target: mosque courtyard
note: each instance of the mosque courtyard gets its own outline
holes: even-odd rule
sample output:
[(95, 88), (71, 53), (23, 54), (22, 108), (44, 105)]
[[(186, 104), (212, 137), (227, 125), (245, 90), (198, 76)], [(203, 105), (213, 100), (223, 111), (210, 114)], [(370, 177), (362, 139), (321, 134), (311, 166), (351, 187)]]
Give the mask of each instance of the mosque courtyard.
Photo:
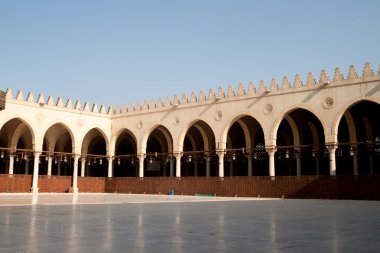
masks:
[(1, 252), (218, 252), (378, 252), (380, 245), (379, 235), (380, 219), (380, 202), (376, 201), (268, 199), (260, 198), (228, 198), (203, 196), (110, 194), (38, 194), (0, 194), (0, 242)]

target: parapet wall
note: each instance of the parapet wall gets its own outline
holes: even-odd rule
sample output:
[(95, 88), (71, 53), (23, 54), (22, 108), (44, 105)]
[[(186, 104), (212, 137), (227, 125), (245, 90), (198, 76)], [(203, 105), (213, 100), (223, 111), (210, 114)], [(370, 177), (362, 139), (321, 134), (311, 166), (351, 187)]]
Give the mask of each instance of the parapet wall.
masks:
[[(86, 102), (83, 104), (79, 99), (75, 103), (70, 99), (65, 100), (61, 97), (54, 99), (51, 95), (45, 100), (43, 94), (39, 94), (36, 100), (33, 93), (29, 92), (25, 99), (23, 91), (18, 91), (14, 97), (12, 89), (8, 89), (6, 93), (6, 101), (11, 102), (31, 104), (38, 106), (44, 106), (57, 107), (57, 109), (72, 111), (78, 111), (91, 114), (108, 115), (114, 115), (117, 117), (130, 114), (169, 110), (175, 107), (184, 107), (201, 105), (211, 103), (216, 100), (221, 102), (254, 97), (277, 95), (284, 93), (300, 92), (312, 89), (318, 89), (328, 84), (329, 86), (338, 85), (345, 85), (359, 82), (375, 80), (379, 78), (380, 74), (380, 68), (376, 75), (370, 64), (366, 62), (361, 77), (352, 64), (345, 78), (340, 69), (336, 68), (332, 79), (330, 79), (326, 71), (322, 69), (318, 83), (312, 73), (308, 73), (305, 83), (302, 81), (300, 75), (296, 75), (292, 85), (286, 75), (282, 80), (281, 87), (276, 79), (273, 79), (268, 87), (263, 80), (257, 86), (251, 81), (246, 89), (243, 84), (238, 84), (236, 91), (231, 84), (226, 91), (220, 87), (216, 93), (213, 89), (210, 89), (207, 95), (204, 91), (200, 91), (198, 97), (194, 91), (188, 97), (185, 93), (180, 97), (175, 95), (173, 99), (166, 97), (165, 99), (159, 98), (156, 102), (155, 100), (133, 103), (132, 101), (129, 106), (125, 105), (109, 106), (93, 104)], [(0, 110), (1, 108), (1, 98), (0, 100)]]
[[(292, 176), (278, 176), (274, 177), (262, 176), (260, 177), (226, 177), (222, 180), (215, 177), (185, 177), (180, 179), (169, 177), (153, 177), (144, 179), (128, 177), (111, 178), (97, 177), (82, 177), (78, 178), (78, 182), (79, 192), (108, 193), (160, 194), (168, 194), (171, 190), (177, 195), (205, 195), (249, 197), (292, 198), (339, 199), (347, 199), (380, 200), (380, 176), (338, 176), (334, 177), (326, 176), (300, 176), (296, 177)], [(28, 175), (0, 175), (0, 192), (29, 192), (32, 182), (32, 176)], [(68, 192), (71, 186), (72, 177), (68, 176), (39, 176), (39, 186), (40, 192)]]

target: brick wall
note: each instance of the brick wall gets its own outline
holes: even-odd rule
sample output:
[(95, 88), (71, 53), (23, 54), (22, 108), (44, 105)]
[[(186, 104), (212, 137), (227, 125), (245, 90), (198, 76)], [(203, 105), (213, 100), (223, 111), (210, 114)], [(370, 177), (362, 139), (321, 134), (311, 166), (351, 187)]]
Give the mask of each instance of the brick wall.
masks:
[(38, 182), (39, 192), (52, 192), (61, 193), (68, 192), (70, 187), (72, 186), (72, 177), (70, 176), (39, 176)]
[[(216, 177), (184, 177), (180, 178), (160, 177), (148, 177), (143, 179), (131, 177), (106, 178), (102, 177), (78, 177), (78, 184), (79, 192), (93, 192), (151, 194), (168, 194), (170, 190), (174, 190), (175, 194), (193, 195), (196, 194), (207, 194), (219, 196), (261, 197), (308, 198), (349, 199), (373, 199), (380, 200), (380, 176), (362, 176), (358, 177), (350, 176), (324, 177), (312, 176), (290, 177), (285, 176), (271, 177), (262, 176), (264, 177), (226, 177), (223, 179)], [(29, 192), (32, 184), (32, 175), (0, 175), (0, 192)], [(39, 192), (67, 192), (72, 184), (72, 177), (62, 176), (39, 176)]]
[(13, 174), (15, 175), (10, 175), (0, 174), (0, 192), (13, 193), (15, 193), (30, 192), (30, 191), (32, 184), (32, 176), (30, 175), (19, 175)]

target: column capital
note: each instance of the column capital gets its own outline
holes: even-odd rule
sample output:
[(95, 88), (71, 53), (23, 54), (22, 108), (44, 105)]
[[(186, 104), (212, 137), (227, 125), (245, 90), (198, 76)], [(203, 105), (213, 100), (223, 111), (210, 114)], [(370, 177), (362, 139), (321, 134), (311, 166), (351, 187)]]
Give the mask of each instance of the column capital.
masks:
[(226, 150), (224, 149), (218, 149), (220, 150), (216, 150), (216, 154), (220, 157), (220, 156), (224, 156), (226, 154)]
[(277, 150), (277, 146), (266, 146), (265, 148), (266, 152), (271, 153), (275, 153)]
[(139, 153), (138, 155), (137, 153), (137, 157), (140, 161), (140, 159), (145, 159), (146, 157), (146, 153)]
[(330, 151), (335, 150), (338, 148), (338, 143), (334, 142), (327, 142), (329, 143), (325, 143), (326, 148)]
[(42, 153), (42, 151), (33, 151), (33, 155), (36, 157), (37, 155), (39, 157)]
[(183, 155), (183, 152), (182, 152), (176, 151), (178, 152), (174, 152), (173, 155), (176, 159), (180, 159)]

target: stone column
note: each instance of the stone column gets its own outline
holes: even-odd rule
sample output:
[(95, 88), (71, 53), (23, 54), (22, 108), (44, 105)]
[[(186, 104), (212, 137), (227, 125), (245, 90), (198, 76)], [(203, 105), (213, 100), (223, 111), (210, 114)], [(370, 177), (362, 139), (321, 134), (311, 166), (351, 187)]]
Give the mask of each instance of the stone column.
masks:
[(329, 148), (328, 149), (329, 153), (330, 176), (335, 176), (336, 174), (336, 153), (337, 145), (331, 145), (327, 147)]
[(138, 155), (139, 163), (139, 177), (142, 178), (144, 177), (144, 162), (146, 155), (144, 154), (140, 154)]
[(48, 156), (48, 166), (47, 175), (50, 176), (52, 175), (52, 157), (50, 156)]
[(176, 159), (176, 176), (177, 178), (181, 177), (181, 160), (182, 154), (180, 153), (175, 153), (174, 155)]
[(61, 169), (62, 161), (58, 161), (57, 164), (57, 175), (60, 176), (61, 174)]
[(42, 152), (34, 152), (34, 163), (33, 174), (33, 178), (31, 192), (34, 193), (38, 193), (38, 185), (39, 167), (39, 160), (41, 153)]
[(73, 181), (72, 185), (73, 193), (78, 193), (78, 163), (80, 155), (74, 155), (74, 159), (73, 176)]
[(110, 157), (108, 159), (108, 177), (113, 177), (113, 159), (114, 158)]
[(229, 166), (230, 164), (229, 171), (230, 176), (233, 176), (234, 175), (233, 170), (234, 165), (233, 162), (235, 162), (231, 159), (230, 163)]
[(271, 148), (267, 148), (267, 150), (269, 157), (269, 176), (274, 177), (275, 175), (275, 153), (277, 150), (276, 148), (272, 147)]
[(171, 156), (169, 159), (170, 163), (170, 177), (174, 177), (174, 160)]
[(8, 174), (14, 174), (14, 159), (15, 155), (11, 154), (9, 156), (9, 161)]
[(253, 165), (252, 160), (252, 156), (250, 155), (247, 156), (248, 164), (248, 176), (252, 176), (253, 174), (253, 172), (252, 163)]
[(319, 156), (317, 156), (315, 157), (316, 165), (316, 175), (319, 176), (320, 174), (320, 161)]
[(296, 158), (296, 168), (297, 172), (296, 172), (297, 174), (295, 175), (300, 176), (301, 176), (301, 154), (299, 153), (297, 153), (295, 154)]
[(357, 151), (353, 151), (353, 162), (354, 172), (354, 176), (358, 176), (359, 174), (358, 158), (358, 153)]
[(25, 175), (28, 175), (29, 173), (29, 159), (27, 156), (25, 159)]
[(369, 162), (369, 175), (372, 175), (370, 176), (374, 175), (374, 167), (373, 156), (373, 152), (369, 152), (368, 156)]
[(194, 176), (198, 176), (198, 159), (194, 159)]
[(81, 158), (81, 172), (80, 176), (83, 177), (85, 176), (85, 170), (86, 162), (86, 158), (82, 157), (84, 158)]
[(211, 159), (208, 155), (206, 158), (206, 177), (210, 177), (210, 173), (211, 175), (210, 170), (210, 165)]
[(218, 158), (218, 162), (219, 174), (218, 172), (219, 177), (224, 178), (224, 154), (225, 154), (224, 150), (219, 150), (221, 151), (217, 151), (217, 153), (219, 160)]

